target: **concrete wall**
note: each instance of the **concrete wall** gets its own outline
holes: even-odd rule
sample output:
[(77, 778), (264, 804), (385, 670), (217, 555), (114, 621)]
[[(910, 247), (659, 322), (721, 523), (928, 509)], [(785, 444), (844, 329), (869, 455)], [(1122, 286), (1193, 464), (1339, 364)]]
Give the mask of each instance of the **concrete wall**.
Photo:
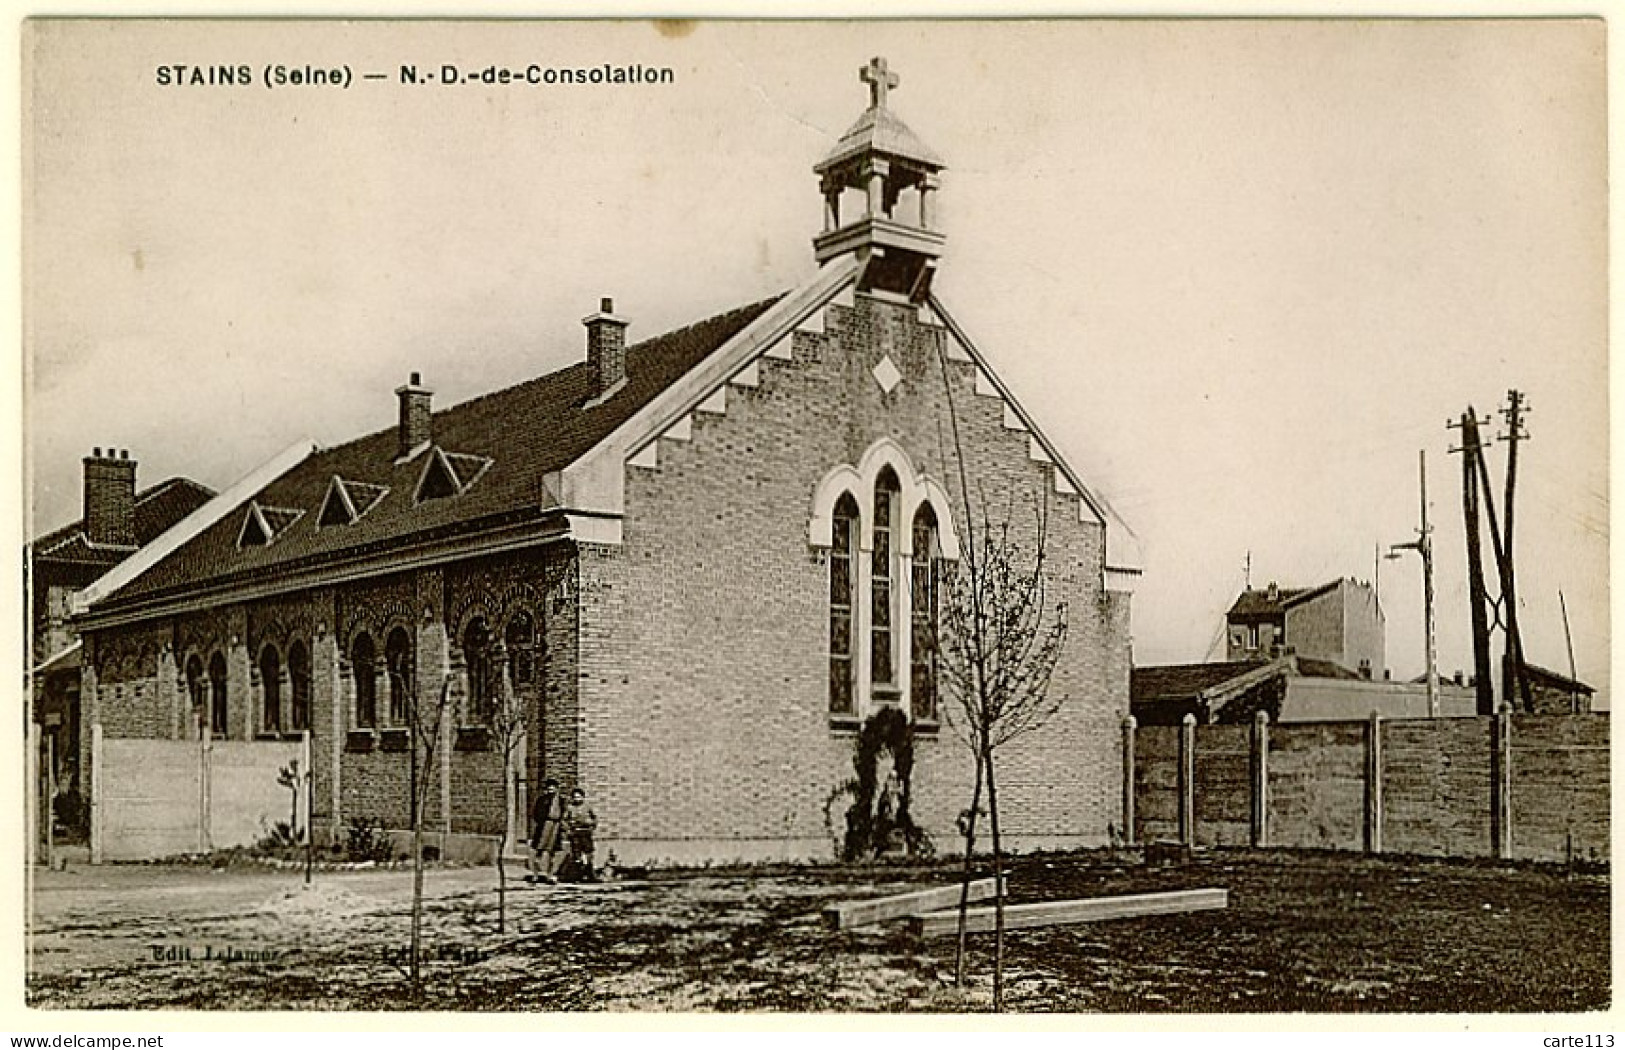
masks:
[[(1424, 684), (1392, 682), (1370, 682), (1320, 678), (1292, 677), (1287, 680), (1287, 691), (1281, 714), (1281, 721), (1292, 722), (1356, 720), (1367, 717), (1374, 711), (1389, 719), (1427, 718), (1428, 714), (1426, 688)], [(1476, 697), (1471, 689), (1440, 683), (1440, 716), (1445, 717), (1472, 717), (1476, 715)]]
[[(278, 783), (279, 772), (297, 760), (301, 771), (309, 770), (308, 751), (300, 741), (181, 741), (108, 737), (99, 726), (92, 734), (95, 772), (92, 784), (92, 858), (95, 862), (150, 859), (178, 854), (251, 845), (265, 837), (274, 825), (293, 820), (294, 792)], [(299, 804), (297, 824), (308, 824), (308, 781)]]
[[(1491, 717), (1377, 721), (1376, 752), (1372, 754), (1372, 721), (1269, 725), (1265, 734), (1267, 784), (1260, 845), (1565, 862), (1609, 860), (1609, 724), (1607, 714), (1506, 717), (1501, 729)], [(1260, 756), (1243, 726), (1196, 726), (1191, 759), (1194, 827), (1180, 827), (1181, 731), (1178, 727), (1145, 727), (1134, 732), (1135, 837), (1137, 841), (1188, 841), (1196, 845), (1244, 845), (1252, 841), (1249, 818), (1256, 804), (1252, 775)]]

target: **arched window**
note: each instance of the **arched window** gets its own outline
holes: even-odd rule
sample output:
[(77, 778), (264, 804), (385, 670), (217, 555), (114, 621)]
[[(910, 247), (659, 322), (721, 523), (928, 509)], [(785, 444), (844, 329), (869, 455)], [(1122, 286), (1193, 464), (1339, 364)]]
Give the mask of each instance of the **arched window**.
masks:
[(916, 720), (934, 721), (938, 718), (937, 697), (939, 572), (937, 519), (930, 505), (923, 504), (915, 516), (913, 524), (910, 601), (911, 623), (911, 710)]
[(463, 637), (463, 652), (468, 687), (467, 712), (472, 724), (485, 725), (491, 721), (496, 691), (493, 679), (489, 632), (483, 618), (477, 618), (468, 624)]
[(369, 634), (361, 633), (355, 639), (352, 646), (351, 663), (355, 709), (355, 723), (358, 728), (374, 728), (377, 724), (377, 671), (376, 648)]
[(260, 669), (263, 703), (263, 719), (265, 731), (274, 733), (282, 731), (281, 684), (281, 670), (279, 657), (274, 647), (267, 645), (262, 652), (260, 663)]
[(218, 737), (225, 737), (228, 732), (227, 724), (228, 718), (227, 673), (225, 659), (221, 653), (215, 652), (210, 661), (208, 671), (210, 690), (210, 720), (212, 734)]
[(896, 565), (895, 522), (898, 485), (896, 474), (888, 467), (881, 471), (875, 483), (874, 518), (872, 531), (873, 543), (871, 567), (871, 677), (877, 701), (883, 701), (887, 692), (895, 694), (897, 685), (896, 652), (896, 610), (895, 599)]
[(390, 696), (390, 720), (392, 725), (404, 726), (409, 724), (413, 709), (413, 656), (409, 635), (404, 628), (397, 627), (387, 636), (385, 651), (386, 672), (389, 678)]
[(855, 558), (858, 547), (859, 508), (850, 493), (841, 496), (834, 509), (830, 552), (829, 601), (830, 639), (829, 645), (830, 713), (842, 715), (856, 715), (854, 681), (856, 586)]
[(200, 731), (208, 711), (207, 694), (208, 687), (202, 661), (198, 655), (194, 654), (188, 658), (185, 669), (185, 683), (193, 720), (192, 726)]
[(533, 619), (528, 612), (519, 611), (510, 619), (505, 632), (509, 677), (516, 692), (529, 686), (534, 676), (535, 658), (535, 632)]
[(311, 672), (308, 653), (302, 642), (296, 641), (290, 645), (287, 661), (290, 687), (289, 729), (302, 732), (310, 727)]

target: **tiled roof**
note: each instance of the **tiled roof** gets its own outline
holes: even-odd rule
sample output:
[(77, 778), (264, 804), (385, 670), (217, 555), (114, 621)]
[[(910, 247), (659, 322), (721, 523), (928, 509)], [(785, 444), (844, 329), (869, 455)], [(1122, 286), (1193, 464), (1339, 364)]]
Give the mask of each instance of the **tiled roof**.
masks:
[(1270, 661), (1250, 660), (1246, 661), (1222, 661), (1188, 664), (1151, 666), (1134, 668), (1131, 673), (1131, 702), (1137, 704), (1193, 698), (1205, 690), (1266, 666)]
[[(213, 490), (184, 477), (174, 477), (141, 491), (135, 495), (134, 526), (137, 545), (144, 546), (216, 495)], [(84, 520), (80, 519), (36, 539), (31, 545), (33, 560), (89, 564), (116, 565), (132, 553), (132, 548), (93, 546), (86, 541)]]
[(931, 168), (941, 169), (944, 165), (940, 156), (928, 146), (889, 109), (870, 106), (844, 134), (835, 146), (814, 169), (820, 173), (855, 155), (866, 152), (875, 152), (920, 162)]
[(1227, 614), (1228, 619), (1277, 616), (1282, 615), (1288, 606), (1316, 597), (1335, 588), (1342, 581), (1335, 580), (1315, 587), (1301, 588), (1246, 589), (1240, 594)]
[(1531, 680), (1541, 681), (1554, 688), (1570, 692), (1582, 692), (1588, 695), (1595, 693), (1594, 688), (1578, 680), (1530, 663), (1524, 662), (1523, 667), (1525, 672)]
[[(583, 409), (592, 392), (593, 373), (585, 361), (433, 413), (432, 442), (449, 457), (466, 489), (455, 495), (416, 503), (413, 497), (428, 454), (397, 464), (398, 434), (394, 426), (333, 448), (318, 450), (253, 496), (261, 507), (296, 508), (308, 512), (284, 526), (266, 546), (238, 548), (244, 510), (230, 512), (109, 598), (108, 606), (185, 590), (198, 584), (250, 577), (269, 569), (339, 559), (359, 551), (452, 532), (475, 522), (523, 521), (543, 516), (543, 478), (580, 458), (651, 400), (757, 318), (781, 298), (775, 297), (727, 312), (627, 348), (625, 385), (600, 405)], [(376, 486), (388, 492), (355, 523), (318, 528), (319, 510), (336, 474), (349, 486)]]

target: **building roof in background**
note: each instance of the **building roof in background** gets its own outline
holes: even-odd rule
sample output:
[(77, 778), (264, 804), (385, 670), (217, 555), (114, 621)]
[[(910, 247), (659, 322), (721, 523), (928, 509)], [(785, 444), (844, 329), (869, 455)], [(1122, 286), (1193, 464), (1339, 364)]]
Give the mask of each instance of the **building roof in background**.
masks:
[(1589, 695), (1595, 694), (1594, 688), (1578, 680), (1536, 665), (1525, 662), (1523, 666), (1526, 674), (1531, 678), (1553, 688), (1568, 692), (1579, 692)]
[[(270, 569), (346, 556), (417, 537), (428, 538), (473, 522), (521, 521), (539, 518), (547, 511), (542, 478), (571, 464), (778, 301), (777, 296), (723, 313), (627, 348), (626, 382), (600, 403), (590, 404), (595, 376), (586, 360), (431, 414), (432, 447), (400, 460), (398, 427), (392, 426), (333, 448), (316, 450), (245, 500), (246, 509), (259, 508), (256, 526), (271, 533), (264, 543), (239, 545), (245, 529), (245, 509), (232, 512), (207, 527), (111, 597), (108, 604), (182, 591), (202, 583), (249, 577)], [(364, 513), (348, 524), (321, 525), (319, 512), (336, 476), (346, 485), (373, 494)], [(420, 501), (418, 490), (431, 468), (446, 471), (455, 494)]]
[[(135, 495), (134, 528), (137, 545), (145, 546), (216, 495), (212, 489), (184, 477), (174, 477), (143, 490)], [(85, 522), (83, 518), (38, 537), (30, 546), (33, 561), (113, 566), (127, 558), (135, 548), (91, 544), (86, 535)]]
[(1227, 619), (1264, 618), (1282, 615), (1289, 606), (1318, 597), (1336, 588), (1342, 581), (1338, 579), (1314, 587), (1302, 588), (1285, 588), (1274, 586), (1258, 589), (1246, 589), (1240, 594), (1227, 614)]
[(1259, 660), (1220, 661), (1186, 664), (1137, 667), (1131, 671), (1131, 703), (1145, 703), (1166, 700), (1191, 698), (1210, 688), (1268, 665), (1269, 661)]

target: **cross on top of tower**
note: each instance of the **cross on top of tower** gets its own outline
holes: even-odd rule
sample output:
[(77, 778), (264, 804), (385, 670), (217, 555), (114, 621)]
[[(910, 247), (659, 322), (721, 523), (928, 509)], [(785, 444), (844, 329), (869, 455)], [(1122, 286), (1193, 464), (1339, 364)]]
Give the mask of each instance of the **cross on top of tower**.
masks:
[(871, 96), (871, 108), (885, 108), (888, 89), (899, 87), (900, 79), (896, 73), (890, 71), (885, 57), (876, 56), (870, 60), (869, 64), (859, 69), (860, 80), (869, 85)]

